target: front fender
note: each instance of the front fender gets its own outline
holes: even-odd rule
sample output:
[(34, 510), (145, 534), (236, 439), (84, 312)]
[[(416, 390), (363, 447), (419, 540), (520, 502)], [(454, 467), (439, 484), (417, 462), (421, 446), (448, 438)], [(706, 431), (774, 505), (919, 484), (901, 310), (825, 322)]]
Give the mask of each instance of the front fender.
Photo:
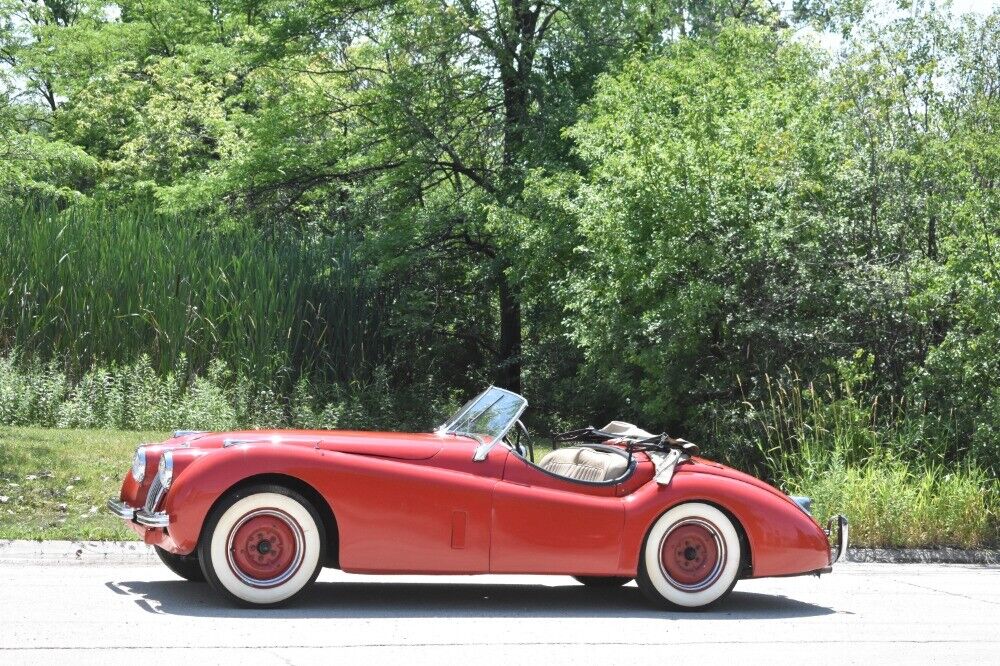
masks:
[(699, 471), (698, 466), (683, 467), (675, 474), (669, 485), (663, 486), (651, 482), (626, 499), (626, 519), (623, 541), (621, 569), (635, 576), (645, 537), (653, 523), (667, 510), (681, 503), (699, 501), (715, 505), (726, 511), (740, 523), (749, 542), (752, 577), (791, 575), (820, 570), (830, 565), (830, 548), (826, 534), (816, 522), (779, 491), (757, 481), (753, 483), (711, 471)]
[(291, 477), (315, 487), (315, 479), (331, 461), (332, 453), (308, 447), (285, 447), (263, 442), (239, 445), (217, 450), (193, 460), (176, 476), (164, 501), (163, 510), (171, 517), (168, 530), (174, 546), (171, 550), (180, 554), (190, 554), (197, 546), (203, 525), (212, 507), (225, 492), (245, 479), (262, 474), (278, 474)]

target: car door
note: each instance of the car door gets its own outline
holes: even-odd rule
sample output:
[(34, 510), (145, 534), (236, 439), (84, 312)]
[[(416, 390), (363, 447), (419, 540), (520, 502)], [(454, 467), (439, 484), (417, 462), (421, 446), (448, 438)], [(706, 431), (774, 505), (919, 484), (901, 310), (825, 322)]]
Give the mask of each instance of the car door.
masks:
[(624, 504), (617, 484), (602, 485), (578, 482), (548, 474), (517, 455), (512, 454), (507, 457), (502, 479), (494, 487), (492, 536), (490, 552), (490, 571), (494, 573), (532, 573), (610, 575), (618, 571), (624, 518)]
[(473, 462), (476, 441), (441, 435), (441, 451), (427, 460), (398, 461), (362, 456), (347, 457), (328, 481), (340, 534), (340, 565), (347, 572), (432, 573), (488, 573), (493, 488), (500, 480), (508, 450), (501, 446), (494, 447), (485, 460)]

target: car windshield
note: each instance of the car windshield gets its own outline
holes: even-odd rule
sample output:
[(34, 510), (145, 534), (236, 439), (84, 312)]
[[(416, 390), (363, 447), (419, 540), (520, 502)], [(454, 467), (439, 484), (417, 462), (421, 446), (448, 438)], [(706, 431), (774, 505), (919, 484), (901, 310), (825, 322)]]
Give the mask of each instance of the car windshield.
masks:
[(488, 437), (492, 442), (504, 436), (515, 423), (527, 406), (527, 401), (521, 396), (506, 390), (491, 386), (459, 409), (439, 430), (447, 433)]

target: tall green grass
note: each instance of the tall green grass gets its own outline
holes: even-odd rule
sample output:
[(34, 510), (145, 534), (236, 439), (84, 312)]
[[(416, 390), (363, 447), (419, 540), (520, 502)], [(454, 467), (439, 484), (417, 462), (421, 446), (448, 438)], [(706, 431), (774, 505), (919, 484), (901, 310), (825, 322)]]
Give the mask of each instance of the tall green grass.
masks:
[(821, 518), (843, 512), (851, 521), (851, 542), (857, 546), (882, 547), (918, 547), (951, 546), (973, 548), (995, 545), (997, 541), (997, 484), (982, 469), (962, 464), (952, 468), (934, 464), (912, 465), (891, 456), (849, 466), (835, 464), (823, 469), (812, 468), (809, 473), (787, 477), (786, 486), (791, 493), (810, 496), (814, 501), (814, 514)]
[(303, 239), (291, 236), (267, 235), (249, 228), (215, 229), (200, 220), (158, 215), (149, 204), (111, 209), (97, 205), (77, 206), (63, 212), (47, 205), (32, 205), (0, 212), (0, 350), (18, 349), (25, 357), (58, 358), (75, 377), (94, 365), (132, 362), (147, 354), (157, 372), (166, 373), (178, 367), (182, 357), (193, 371), (206, 371), (212, 359), (222, 358), (241, 376), (271, 381), (282, 374), (318, 373), (328, 380), (348, 381), (360, 368), (377, 362), (381, 349), (382, 308), (380, 291), (356, 264), (350, 243), (344, 238)]
[(854, 545), (885, 547), (919, 547), (949, 545), (978, 548), (997, 544), (1000, 533), (1000, 483), (971, 460), (950, 460), (941, 453), (953, 448), (933, 441), (926, 433), (945, 432), (935, 415), (910, 411), (903, 402), (882, 407), (877, 398), (866, 397), (850, 376), (829, 377), (820, 385), (791, 376), (764, 379), (764, 399), (747, 404), (755, 427), (761, 455), (774, 479), (789, 493), (808, 495), (814, 499), (814, 514), (821, 518), (840, 512), (850, 517)]

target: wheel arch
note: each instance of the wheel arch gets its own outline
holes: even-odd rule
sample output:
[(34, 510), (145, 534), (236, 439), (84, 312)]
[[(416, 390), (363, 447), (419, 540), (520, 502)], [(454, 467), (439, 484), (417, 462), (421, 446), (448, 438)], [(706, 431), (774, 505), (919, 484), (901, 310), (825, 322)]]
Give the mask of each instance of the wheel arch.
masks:
[(220, 493), (210, 508), (203, 523), (199, 539), (199, 544), (204, 538), (204, 528), (208, 521), (207, 516), (211, 516), (217, 505), (221, 502), (230, 494), (250, 486), (266, 484), (281, 486), (298, 493), (310, 502), (321, 518), (326, 536), (326, 560), (322, 565), (326, 567), (339, 568), (339, 529), (334, 512), (324, 497), (310, 484), (294, 476), (278, 473), (261, 473), (238, 480)]
[(741, 549), (741, 562), (739, 578), (748, 578), (752, 576), (753, 568), (753, 551), (747, 531), (742, 521), (736, 513), (727, 507), (715, 502), (708, 500), (702, 500), (702, 502), (714, 507), (720, 511), (729, 518), (737, 532), (740, 541)]

